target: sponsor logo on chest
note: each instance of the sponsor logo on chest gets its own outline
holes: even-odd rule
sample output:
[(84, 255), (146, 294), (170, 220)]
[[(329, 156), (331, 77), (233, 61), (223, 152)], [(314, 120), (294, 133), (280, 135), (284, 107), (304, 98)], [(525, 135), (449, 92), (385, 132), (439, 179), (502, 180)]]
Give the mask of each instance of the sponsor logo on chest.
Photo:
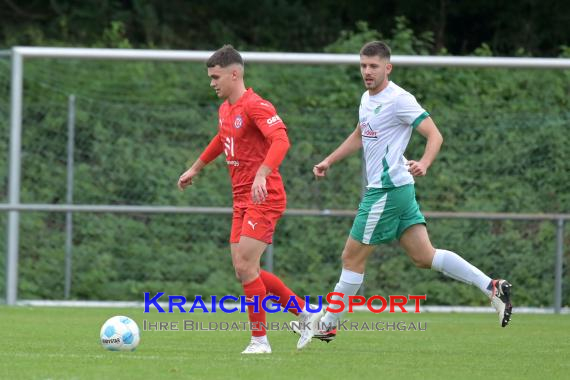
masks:
[(370, 124), (366, 121), (362, 122), (361, 120), (360, 125), (362, 136), (364, 138), (368, 138), (377, 139), (378, 137), (378, 133), (371, 128)]

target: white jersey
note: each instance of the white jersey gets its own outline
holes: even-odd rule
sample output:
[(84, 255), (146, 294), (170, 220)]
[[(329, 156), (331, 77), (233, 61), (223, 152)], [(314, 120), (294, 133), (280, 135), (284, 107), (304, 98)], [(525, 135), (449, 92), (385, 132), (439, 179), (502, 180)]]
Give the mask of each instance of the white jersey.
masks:
[(366, 165), (368, 188), (392, 188), (414, 183), (413, 177), (408, 171), (404, 154), (410, 139), (412, 130), (420, 124), (429, 114), (419, 105), (414, 96), (397, 85), (390, 81), (387, 87), (377, 94), (370, 97), (368, 90), (362, 96), (359, 111), (359, 121)]

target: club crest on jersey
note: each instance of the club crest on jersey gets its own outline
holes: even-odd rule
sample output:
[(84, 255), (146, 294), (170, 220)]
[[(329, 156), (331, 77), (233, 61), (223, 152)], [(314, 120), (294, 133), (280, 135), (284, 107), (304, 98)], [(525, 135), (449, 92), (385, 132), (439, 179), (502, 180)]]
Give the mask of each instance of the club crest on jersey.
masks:
[(362, 137), (367, 138), (377, 139), (378, 138), (377, 133), (376, 131), (372, 130), (369, 123), (367, 122), (361, 122), (360, 125), (361, 130), (362, 134)]
[(374, 114), (376, 115), (380, 112), (382, 108), (382, 104), (378, 105), (374, 110)]
[(234, 123), (234, 127), (237, 129), (241, 128), (243, 124), (243, 120), (240, 114), (235, 118)]

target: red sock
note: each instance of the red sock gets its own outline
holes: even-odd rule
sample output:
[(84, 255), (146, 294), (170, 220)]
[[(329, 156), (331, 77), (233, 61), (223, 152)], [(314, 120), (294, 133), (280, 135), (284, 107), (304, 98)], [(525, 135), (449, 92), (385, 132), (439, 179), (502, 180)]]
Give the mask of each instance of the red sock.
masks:
[[(299, 297), (284, 284), (283, 281), (273, 274), (264, 270), (260, 270), (260, 277), (264, 284), (268, 292), (278, 297), (279, 297), (279, 302), (284, 308), (288, 303), (291, 296), (295, 297), (300, 308), (303, 310), (305, 306), (305, 301)], [(295, 307), (289, 309), (289, 311), (297, 316), (299, 314)]]
[(258, 313), (254, 312), (254, 305), (248, 305), (248, 314), (252, 329), (252, 336), (258, 337), (266, 335), (266, 328), (260, 324), (266, 325), (266, 313), (263, 309), (261, 303), (266, 294), (266, 288), (260, 276), (250, 282), (242, 285), (246, 299), (253, 298), (254, 296), (258, 296)]

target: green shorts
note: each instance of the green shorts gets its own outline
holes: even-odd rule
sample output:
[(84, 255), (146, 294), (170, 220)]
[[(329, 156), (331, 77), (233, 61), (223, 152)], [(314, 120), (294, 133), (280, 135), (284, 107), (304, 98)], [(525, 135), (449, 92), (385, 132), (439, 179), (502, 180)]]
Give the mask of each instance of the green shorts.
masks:
[(375, 245), (389, 242), (397, 239), (398, 241), (405, 230), (415, 224), (426, 224), (425, 219), (420, 210), (415, 197), (415, 191), (413, 183), (404, 186), (386, 189), (370, 188), (367, 190), (359, 206), (350, 234), (352, 238), (364, 244)]

